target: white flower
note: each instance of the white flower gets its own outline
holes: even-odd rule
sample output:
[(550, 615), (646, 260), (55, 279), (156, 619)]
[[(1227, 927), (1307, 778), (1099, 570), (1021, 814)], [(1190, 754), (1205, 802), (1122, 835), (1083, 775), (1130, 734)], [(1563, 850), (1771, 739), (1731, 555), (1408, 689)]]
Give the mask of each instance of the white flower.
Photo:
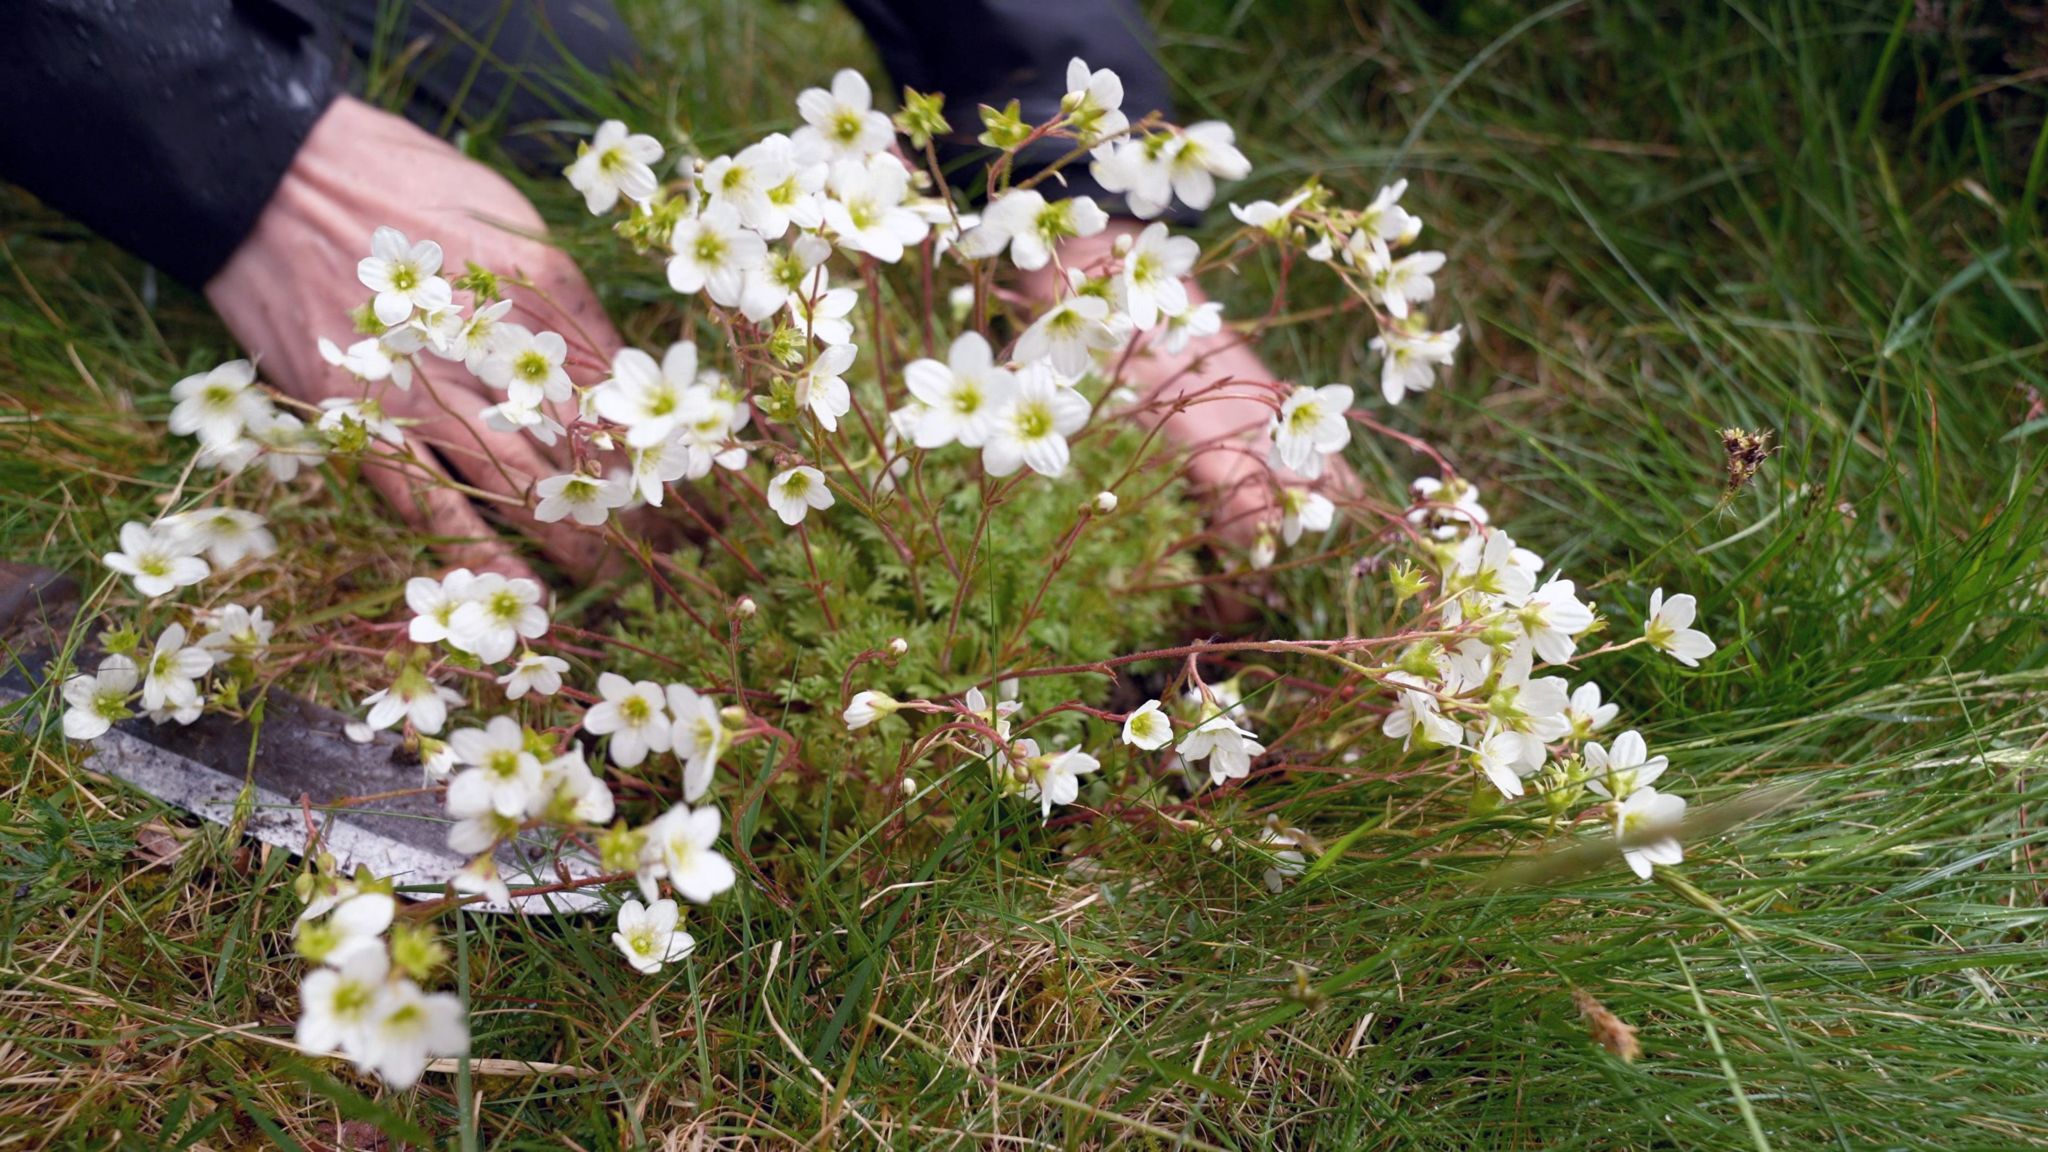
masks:
[(122, 653), (108, 656), (100, 662), (96, 673), (74, 675), (65, 681), (63, 695), (67, 708), (62, 721), (64, 734), (71, 740), (93, 740), (104, 734), (113, 723), (129, 717), (128, 703), (138, 683), (138, 671), (132, 659)]
[(1634, 792), (1615, 806), (1615, 826), (1617, 838), (1625, 841), (1623, 856), (1638, 878), (1649, 879), (1655, 865), (1673, 866), (1683, 861), (1683, 846), (1672, 833), (1683, 818), (1687, 805), (1684, 798), (1645, 787)]
[(909, 174), (900, 161), (884, 153), (863, 161), (843, 160), (833, 166), (827, 186), (831, 197), (824, 206), (824, 223), (836, 237), (839, 246), (847, 251), (868, 254), (885, 263), (900, 261), (906, 246), (923, 241), (931, 229), (926, 219), (902, 204), (909, 186)]
[(408, 666), (389, 689), (382, 689), (365, 696), (361, 703), (370, 710), (365, 721), (373, 732), (387, 729), (404, 719), (417, 731), (429, 735), (438, 734), (445, 724), (449, 705), (462, 703), (462, 697), (451, 689), (437, 685), (415, 666)]
[(1624, 799), (1640, 788), (1648, 788), (1668, 769), (1668, 758), (1663, 755), (1648, 756), (1646, 743), (1637, 731), (1629, 730), (1616, 737), (1611, 749), (1598, 742), (1589, 743), (1584, 750), (1584, 761), (1590, 775), (1586, 782), (1588, 789), (1603, 798)]
[(385, 948), (382, 936), (394, 918), (395, 898), (383, 892), (358, 892), (339, 901), (324, 921), (301, 917), (295, 933), (298, 950), (310, 961), (336, 968), (345, 967), (359, 956), (372, 952), (382, 955)]
[(1190, 125), (1179, 134), (1177, 145), (1169, 150), (1168, 165), (1174, 193), (1183, 203), (1198, 209), (1207, 208), (1213, 200), (1215, 179), (1235, 180), (1244, 178), (1250, 171), (1250, 163), (1235, 146), (1234, 130), (1224, 122), (1208, 121)]
[(972, 330), (961, 333), (951, 344), (946, 363), (921, 358), (905, 365), (904, 378), (911, 394), (927, 408), (918, 416), (913, 437), (918, 448), (930, 450), (955, 442), (970, 448), (981, 448), (992, 430), (996, 418), (1014, 399), (1017, 381), (1012, 373), (994, 363), (992, 350), (984, 337)]
[(609, 756), (620, 767), (633, 767), (643, 762), (649, 752), (666, 752), (671, 747), (672, 735), (670, 721), (664, 710), (666, 697), (662, 686), (652, 681), (632, 682), (612, 672), (600, 673), (597, 685), (600, 701), (589, 708), (583, 718), (583, 728), (592, 735), (610, 735)]
[(1390, 328), (1370, 340), (1370, 348), (1382, 356), (1381, 373), (1382, 394), (1389, 404), (1398, 404), (1406, 394), (1429, 390), (1435, 384), (1435, 365), (1451, 365), (1461, 338), (1461, 326), (1455, 326), (1446, 331), (1410, 333)]
[(535, 333), (516, 325), (504, 325), (505, 333), (497, 350), (483, 361), (478, 374), (486, 384), (508, 391), (511, 401), (519, 408), (536, 408), (544, 401), (562, 404), (570, 398), (574, 387), (563, 365), (567, 355), (567, 343), (560, 334), (550, 331)]
[(1576, 597), (1574, 582), (1560, 579), (1550, 581), (1534, 591), (1520, 609), (1516, 617), (1538, 656), (1550, 663), (1556, 664), (1568, 662), (1577, 650), (1575, 637), (1593, 624), (1594, 612)]
[(850, 344), (853, 337), (853, 326), (849, 318), (859, 298), (853, 287), (828, 288), (828, 271), (821, 267), (812, 272), (787, 294), (786, 307), (795, 323), (807, 337), (828, 346)]
[(1026, 799), (1040, 802), (1042, 819), (1048, 819), (1053, 807), (1073, 803), (1078, 796), (1081, 775), (1092, 773), (1101, 768), (1098, 758), (1076, 749), (1034, 758), (1030, 766), (1031, 776), (1019, 792)]
[(1474, 746), (1475, 760), (1481, 770), (1506, 798), (1513, 799), (1522, 796), (1525, 790), (1521, 776), (1527, 768), (1529, 736), (1494, 724), (1490, 724)]
[(1294, 545), (1305, 531), (1326, 532), (1333, 523), (1335, 506), (1328, 498), (1310, 489), (1298, 487), (1283, 487), (1279, 494), (1279, 504), (1283, 515), (1281, 529), (1282, 539), (1289, 546)]
[(380, 338), (372, 337), (353, 343), (345, 350), (323, 336), (316, 343), (322, 359), (366, 383), (374, 383), (389, 380), (402, 390), (409, 389), (412, 381), (413, 369), (411, 362), (402, 355), (395, 355)]
[(986, 209), (979, 224), (962, 236), (959, 246), (962, 254), (972, 259), (988, 258), (1008, 245), (1012, 262), (1022, 270), (1037, 270), (1049, 263), (1063, 239), (1096, 235), (1106, 228), (1108, 217), (1089, 197), (1079, 196), (1049, 201), (1036, 190), (1024, 189), (1007, 192)]
[(1188, 311), (1189, 299), (1184, 278), (1189, 274), (1200, 255), (1200, 246), (1188, 237), (1169, 236), (1165, 223), (1153, 222), (1145, 227), (1124, 257), (1116, 282), (1124, 308), (1139, 331), (1154, 328), (1162, 316), (1173, 317)]
[(736, 876), (730, 862), (713, 850), (721, 821), (717, 809), (708, 807), (692, 809), (686, 805), (675, 806), (649, 826), (638, 877), (643, 895), (653, 900), (656, 882), (664, 877), (682, 898), (702, 905), (733, 886)]
[(1130, 123), (1121, 109), (1125, 91), (1120, 77), (1110, 69), (1091, 70), (1083, 59), (1075, 56), (1068, 64), (1066, 75), (1067, 91), (1061, 102), (1061, 110), (1066, 119), (1066, 128), (1074, 133), (1084, 147), (1125, 132)]
[(1110, 304), (1098, 296), (1075, 294), (1067, 297), (1042, 314), (1017, 338), (1015, 358), (1023, 362), (1048, 361), (1063, 378), (1071, 380), (1079, 377), (1092, 366), (1094, 352), (1118, 349), (1123, 342), (1110, 325)]
[(1371, 238), (1397, 245), (1413, 242), (1422, 229), (1422, 221), (1402, 208), (1398, 202), (1407, 189), (1408, 181), (1403, 179), (1380, 189), (1373, 200), (1360, 214), (1360, 229), (1346, 246), (1354, 245), (1362, 251)]
[(848, 68), (835, 74), (830, 91), (813, 87), (800, 92), (796, 105), (807, 126), (797, 131), (793, 140), (799, 148), (817, 148), (832, 160), (861, 160), (887, 149), (893, 139), (893, 130), (887, 115), (872, 109), (872, 97), (868, 83), (861, 74)]
[(173, 623), (163, 631), (145, 668), (142, 689), (143, 708), (152, 712), (168, 709), (177, 712), (196, 712), (200, 699), (198, 680), (213, 668), (214, 654), (203, 647), (186, 645), (187, 633), (183, 624)]
[(194, 554), (198, 550), (180, 534), (160, 525), (150, 526), (131, 521), (123, 525), (119, 533), (120, 550), (105, 554), (102, 561), (109, 569), (130, 577), (137, 592), (149, 598), (161, 597), (179, 587), (193, 585), (207, 577), (211, 570), (207, 562)]
[(1177, 355), (1186, 349), (1191, 340), (1217, 335), (1222, 329), (1222, 303), (1210, 301), (1194, 307), (1179, 315), (1167, 317), (1164, 327), (1153, 335), (1152, 347), (1165, 355)]
[(408, 627), (408, 636), (414, 643), (429, 644), (445, 641), (449, 638), (453, 615), (460, 606), (472, 598), (478, 577), (468, 568), (458, 568), (439, 580), (429, 577), (411, 577), (404, 588), (407, 605), (415, 614)]
[(881, 716), (898, 710), (897, 702), (885, 693), (869, 690), (865, 690), (855, 694), (842, 714), (842, 719), (849, 731), (855, 731), (869, 726)]
[(388, 326), (400, 325), (410, 318), (415, 307), (435, 312), (451, 305), (452, 291), (449, 282), (437, 275), (444, 259), (440, 245), (428, 239), (411, 245), (404, 234), (389, 226), (376, 228), (372, 237), (372, 254), (358, 262), (358, 280), (376, 294), (372, 308), (379, 321)]
[(568, 517), (585, 526), (597, 526), (605, 523), (613, 510), (623, 507), (630, 501), (631, 493), (626, 481), (616, 477), (597, 477), (576, 471), (546, 478), (536, 482), (534, 491), (539, 498), (534, 507), (534, 518), (541, 523), (553, 523)]
[(1691, 627), (1697, 612), (1696, 600), (1691, 594), (1679, 594), (1665, 599), (1662, 589), (1653, 590), (1644, 634), (1649, 644), (1667, 653), (1684, 665), (1693, 667), (1716, 650), (1716, 646), (1704, 632)]
[(617, 929), (610, 938), (635, 970), (650, 975), (658, 973), (663, 965), (683, 960), (694, 950), (695, 942), (691, 934), (678, 930), (679, 911), (675, 901), (668, 899), (655, 900), (651, 906), (629, 898), (620, 907), (617, 917)]
[(1178, 137), (1170, 133), (1158, 133), (1141, 138), (1106, 142), (1093, 149), (1089, 173), (1105, 190), (1123, 194), (1127, 209), (1134, 215), (1146, 219), (1158, 216), (1170, 203), (1173, 195), (1171, 153), (1178, 145)]
[(488, 808), (502, 817), (522, 818), (539, 808), (542, 773), (540, 761), (528, 748), (525, 730), (510, 716), (494, 716), (483, 729), (465, 728), (452, 731), (447, 740), (457, 762), (469, 767), (454, 777), (449, 786), (446, 804), (451, 813), (464, 816)]
[(580, 746), (572, 746), (567, 752), (542, 763), (541, 801), (540, 810), (542, 817), (557, 823), (578, 823), (588, 826), (602, 825), (612, 820), (615, 810), (615, 799), (610, 790), (587, 764)]
[(710, 698), (683, 684), (668, 684), (666, 696), (672, 720), (671, 748), (675, 756), (684, 762), (683, 795), (686, 801), (694, 803), (708, 790), (728, 737), (716, 703)]
[(296, 1044), (308, 1053), (323, 1055), (345, 1051), (353, 1053), (363, 1049), (372, 1013), (389, 974), (389, 960), (382, 948), (358, 952), (339, 968), (323, 967), (309, 974), (300, 986), (300, 1013), (295, 1036)]
[(685, 295), (702, 291), (715, 303), (726, 308), (739, 305), (748, 273), (763, 267), (768, 252), (762, 236), (745, 227), (733, 205), (726, 203), (712, 203), (700, 215), (679, 220), (670, 238), (674, 254), (667, 265), (667, 278), (672, 289)]
[(1396, 671), (1388, 675), (1387, 680), (1397, 687), (1396, 705), (1382, 721), (1382, 733), (1389, 738), (1402, 740), (1404, 751), (1416, 745), (1419, 736), (1421, 747), (1458, 747), (1464, 742), (1464, 729), (1454, 720), (1442, 714), (1439, 698), (1424, 681), (1408, 673)]
[(588, 210), (596, 215), (612, 211), (621, 195), (643, 204), (651, 200), (659, 186), (652, 166), (661, 160), (664, 151), (658, 140), (649, 135), (629, 133), (622, 121), (608, 120), (602, 123), (588, 145), (580, 149), (577, 158), (564, 172), (570, 184), (584, 195)]
[(1453, 562), (1453, 575), (1462, 587), (1500, 598), (1511, 605), (1521, 606), (1534, 591), (1533, 574), (1514, 562), (1515, 545), (1511, 537), (1496, 528), (1468, 537), (1460, 543)]
[(511, 670), (496, 681), (505, 688), (507, 700), (521, 699), (529, 693), (539, 696), (551, 696), (559, 692), (562, 685), (562, 674), (570, 668), (565, 660), (554, 656), (524, 651)]
[(1251, 731), (1237, 725), (1226, 714), (1212, 717), (1182, 739), (1174, 750), (1188, 765), (1206, 759), (1211, 783), (1219, 786), (1228, 779), (1247, 777), (1252, 759), (1264, 753), (1265, 748)]
[(495, 302), (477, 307), (463, 324), (448, 339), (444, 347), (437, 347), (437, 352), (447, 358), (461, 360), (472, 374), (479, 373), (483, 363), (514, 333), (510, 330), (519, 326), (501, 323), (513, 304), (510, 299), (501, 299)]
[(1262, 877), (1264, 884), (1270, 892), (1277, 894), (1282, 891), (1286, 880), (1301, 875), (1306, 869), (1306, 857), (1299, 849), (1306, 835), (1301, 829), (1281, 826), (1276, 815), (1269, 815), (1259, 837), (1259, 843), (1269, 851), (1274, 859), (1274, 864), (1265, 871)]
[(173, 532), (193, 552), (205, 552), (213, 568), (226, 569), (251, 556), (262, 558), (274, 555), (278, 548), (263, 516), (247, 510), (217, 507), (189, 511), (172, 515), (160, 521), (158, 527)]
[(797, 167), (786, 137), (779, 146), (765, 140), (751, 145), (734, 156), (719, 156), (706, 163), (698, 186), (715, 202), (731, 204), (744, 224), (769, 240), (779, 239), (792, 223), (788, 212), (773, 193), (795, 177)]
[(1123, 725), (1121, 738), (1123, 743), (1147, 751), (1155, 751), (1172, 741), (1172, 725), (1158, 700), (1148, 700), (1139, 708), (1128, 715)]
[(457, 607), (450, 620), (448, 643), (459, 650), (476, 655), (483, 663), (496, 663), (507, 658), (522, 639), (532, 640), (546, 633), (549, 623), (546, 611), (539, 603), (544, 592), (536, 581), (526, 578), (507, 578), (494, 572), (476, 576), (465, 602)]
[(1042, 364), (1033, 364), (1019, 375), (1015, 398), (996, 418), (983, 446), (983, 464), (988, 474), (999, 477), (1011, 475), (1022, 465), (1043, 476), (1056, 478), (1063, 474), (1069, 462), (1068, 437), (1084, 428), (1090, 416), (1089, 402), (1075, 390), (1059, 386)]
[(1588, 681), (1571, 692), (1565, 715), (1570, 727), (1571, 739), (1583, 741), (1608, 724), (1618, 715), (1618, 704), (1602, 703), (1602, 690), (1597, 683)]
[(776, 475), (768, 486), (766, 494), (770, 505), (785, 525), (794, 526), (802, 522), (811, 509), (825, 510), (836, 502), (821, 471), (808, 465), (799, 465)]
[(221, 364), (205, 373), (185, 377), (172, 386), (171, 395), (177, 402), (169, 417), (168, 427), (174, 435), (196, 435), (203, 445), (222, 446), (238, 440), (246, 429), (260, 424), (273, 411), (270, 399), (254, 386), (255, 370), (250, 360), (238, 359)]
[(330, 397), (319, 402), (323, 413), (316, 425), (317, 430), (333, 444), (340, 446), (358, 430), (362, 436), (381, 440), (394, 447), (404, 447), (405, 436), (401, 425), (385, 411), (380, 402), (373, 397), (350, 399), (346, 397)]
[(658, 366), (650, 354), (637, 349), (622, 349), (613, 359), (611, 377), (597, 385), (589, 395), (590, 403), (600, 417), (627, 428), (626, 443), (635, 448), (646, 448), (667, 438), (676, 428), (703, 415), (688, 403), (698, 376), (696, 347), (689, 341), (673, 343)]
[(796, 375), (793, 397), (798, 408), (808, 408), (827, 432), (837, 431), (839, 419), (851, 409), (850, 390), (842, 375), (853, 363), (857, 354), (856, 346), (849, 344), (839, 344), (826, 347)]
[(1370, 240), (1363, 267), (1370, 277), (1370, 288), (1395, 318), (1405, 320), (1414, 305), (1425, 303), (1434, 298), (1435, 286), (1432, 277), (1446, 262), (1445, 253), (1435, 251), (1419, 252), (1394, 259), (1383, 241), (1375, 237)]
[(1278, 203), (1262, 200), (1243, 206), (1233, 203), (1229, 205), (1229, 210), (1236, 219), (1248, 226), (1258, 228), (1278, 236), (1283, 232), (1285, 223), (1299, 206), (1307, 200), (1313, 189), (1305, 187), (1283, 202)]
[(1312, 480), (1322, 474), (1325, 457), (1341, 451), (1351, 440), (1351, 429), (1346, 414), (1354, 399), (1353, 389), (1343, 385), (1327, 385), (1320, 387), (1298, 386), (1284, 401), (1272, 426), (1274, 456), (1285, 468)]
[(384, 986), (371, 1010), (357, 1053), (353, 1053), (359, 1069), (376, 1072), (390, 1087), (402, 1091), (412, 1087), (432, 1057), (459, 1057), (467, 1052), (469, 1037), (460, 1000), (448, 993), (424, 994), (413, 981), (402, 977)]

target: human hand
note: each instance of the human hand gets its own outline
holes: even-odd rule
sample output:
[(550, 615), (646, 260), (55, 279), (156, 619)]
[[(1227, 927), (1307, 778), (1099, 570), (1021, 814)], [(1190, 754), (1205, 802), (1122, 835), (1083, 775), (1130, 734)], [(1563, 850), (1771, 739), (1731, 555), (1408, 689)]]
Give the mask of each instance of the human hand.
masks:
[[(318, 120), (253, 231), (205, 288), (209, 300), (273, 386), (306, 403), (364, 394), (361, 382), (321, 358), (317, 338), (352, 343), (347, 319), (370, 295), (355, 276), (372, 232), (380, 225), (441, 244), (446, 275), (459, 275), (467, 260), (534, 286), (510, 289), (513, 323), (560, 333), (569, 344), (568, 373), (582, 385), (601, 377), (621, 341), (579, 270), (565, 254), (539, 239), (545, 229), (533, 205), (504, 178), (407, 121), (343, 96)], [(445, 483), (449, 470), (577, 579), (594, 575), (606, 553), (602, 538), (566, 523), (540, 524), (532, 520), (526, 495), (534, 481), (569, 469), (566, 441), (551, 449), (526, 435), (491, 430), (479, 413), (501, 399), (458, 363), (423, 356), (410, 389), (385, 388), (379, 398), (387, 414), (408, 422), (409, 453), (383, 447), (364, 459), (363, 474), (411, 528), (436, 537), (447, 562), (517, 577), (533, 573), (468, 496)]]

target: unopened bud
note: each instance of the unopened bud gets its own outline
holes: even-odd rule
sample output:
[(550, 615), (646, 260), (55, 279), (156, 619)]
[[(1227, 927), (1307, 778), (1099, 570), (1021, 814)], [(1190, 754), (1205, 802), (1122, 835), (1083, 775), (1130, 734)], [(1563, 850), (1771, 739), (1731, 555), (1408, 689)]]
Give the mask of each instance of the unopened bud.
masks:
[(1133, 245), (1132, 237), (1126, 232), (1117, 236), (1113, 244), (1113, 251), (1116, 256), (1121, 257), (1126, 256), (1130, 251)]
[(1094, 498), (1093, 504), (1096, 511), (1103, 514), (1108, 514), (1114, 512), (1118, 506), (1119, 500), (1116, 493), (1105, 490), (1098, 493)]
[(743, 595), (735, 603), (732, 610), (735, 615), (742, 618), (752, 617), (757, 611), (757, 605), (752, 597)]
[(913, 796), (919, 791), (919, 785), (916, 779), (912, 777), (906, 776), (901, 780), (901, 789), (906, 796)]
[(909, 647), (907, 641), (901, 637), (897, 637), (890, 640), (887, 647), (892, 655), (900, 657), (906, 654)]

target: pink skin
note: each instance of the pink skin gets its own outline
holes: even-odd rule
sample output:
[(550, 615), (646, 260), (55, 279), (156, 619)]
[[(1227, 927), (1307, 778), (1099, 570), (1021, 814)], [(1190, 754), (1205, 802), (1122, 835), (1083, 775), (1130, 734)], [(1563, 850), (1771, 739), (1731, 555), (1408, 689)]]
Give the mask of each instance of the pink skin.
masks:
[[(407, 121), (343, 96), (318, 120), (253, 231), (206, 287), (207, 297), (271, 384), (305, 403), (364, 394), (361, 383), (321, 359), (315, 340), (324, 335), (344, 347), (362, 337), (351, 332), (348, 316), (370, 297), (354, 271), (375, 227), (387, 225), (443, 245), (443, 276), (461, 276), (467, 261), (530, 280), (540, 291), (514, 290), (510, 322), (561, 333), (571, 346), (567, 369), (579, 384), (598, 380), (621, 341), (580, 271), (565, 254), (537, 238), (546, 231), (536, 210), (507, 180)], [(563, 471), (569, 463), (566, 440), (551, 449), (522, 434), (493, 432), (477, 413), (505, 397), (477, 381), (461, 364), (426, 355), (409, 392), (384, 385), (379, 400), (392, 416), (414, 420), (408, 436), (431, 447), (465, 483), (492, 495), (482, 499), (579, 579), (596, 571), (604, 544), (596, 534), (533, 522), (525, 507), (532, 482)], [(412, 528), (447, 541), (440, 552), (447, 562), (517, 576), (533, 575), (470, 498), (429, 478), (443, 470), (431, 459), (388, 451), (364, 463), (363, 474)]]
[[(315, 340), (324, 335), (343, 347), (357, 339), (346, 318), (370, 296), (354, 275), (374, 228), (389, 225), (414, 240), (433, 239), (444, 247), (443, 276), (459, 277), (468, 261), (536, 284), (538, 291), (514, 288), (511, 320), (534, 330), (559, 331), (570, 344), (569, 373), (581, 385), (601, 379), (621, 341), (582, 274), (566, 254), (542, 241), (546, 229), (534, 207), (504, 178), (405, 120), (344, 96), (318, 120), (253, 231), (204, 291), (240, 344), (261, 363), (266, 381), (311, 406), (329, 397), (360, 397), (362, 385), (321, 358)], [(530, 485), (571, 465), (566, 439), (550, 449), (525, 435), (491, 431), (477, 413), (503, 398), (456, 364), (425, 355), (411, 391), (383, 387), (380, 398), (389, 415), (412, 421), (408, 435), (447, 462), (461, 482), (485, 494), (474, 499), (437, 481), (447, 473), (434, 458), (386, 450), (364, 463), (363, 474), (411, 528), (441, 539), (447, 563), (523, 577), (534, 573), (478, 510), (485, 503), (579, 581), (595, 575), (607, 557), (602, 538), (568, 524), (536, 524), (528, 511)], [(1217, 386), (1222, 396), (1166, 416), (1163, 435), (1190, 450), (1189, 475), (1210, 494), (1220, 536), (1242, 545), (1272, 512), (1271, 484), (1266, 479), (1264, 431), (1272, 413), (1272, 374), (1242, 340), (1226, 330), (1170, 357), (1138, 349), (1124, 377), (1154, 404)], [(1066, 242), (1057, 263), (1088, 268), (1110, 259), (1116, 237), (1140, 230), (1137, 221), (1116, 220), (1102, 235)], [(1059, 283), (1052, 265), (1020, 282), (1027, 295), (1050, 302)]]

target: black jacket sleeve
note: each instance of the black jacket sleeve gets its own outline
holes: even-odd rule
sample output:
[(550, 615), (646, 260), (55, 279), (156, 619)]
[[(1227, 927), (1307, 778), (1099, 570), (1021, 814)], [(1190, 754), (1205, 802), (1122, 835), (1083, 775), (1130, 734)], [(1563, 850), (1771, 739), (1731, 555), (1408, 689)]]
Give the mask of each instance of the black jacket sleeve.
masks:
[(0, 3), (0, 178), (17, 184), (190, 286), (204, 285), (251, 230), (309, 131), (338, 92), (332, 51), (321, 37), (318, 13), (298, 0), (5, 0)]
[[(885, 66), (899, 84), (946, 97), (945, 112), (954, 132), (937, 143), (941, 159), (958, 184), (976, 192), (990, 151), (974, 141), (980, 130), (979, 105), (1001, 107), (1016, 98), (1025, 123), (1040, 123), (1059, 114), (1069, 59), (1080, 56), (1092, 69), (1111, 68), (1123, 80), (1123, 109), (1133, 123), (1152, 111), (1173, 118), (1170, 84), (1157, 60), (1149, 29), (1134, 0), (845, 0), (876, 44)], [(1068, 164), (1059, 172), (1069, 193), (1091, 195), (1112, 211), (1121, 210), (1121, 198), (1106, 192), (1089, 177), (1085, 160)], [(1071, 140), (1045, 139), (1031, 146), (1018, 158), (1020, 174), (1049, 165), (1072, 151)], [(1050, 180), (1039, 188), (1050, 196), (1059, 190)]]

